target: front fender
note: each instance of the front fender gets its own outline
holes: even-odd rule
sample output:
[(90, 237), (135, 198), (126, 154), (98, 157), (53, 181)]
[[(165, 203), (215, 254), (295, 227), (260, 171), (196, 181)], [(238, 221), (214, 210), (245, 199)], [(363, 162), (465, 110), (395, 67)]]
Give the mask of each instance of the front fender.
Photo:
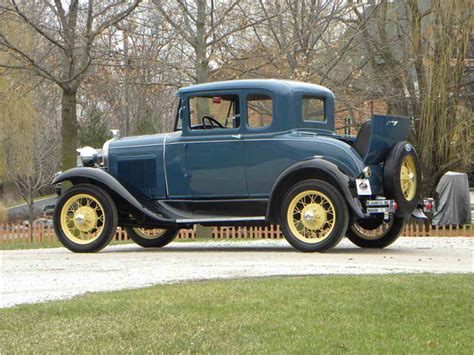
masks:
[(117, 180), (107, 172), (99, 168), (83, 167), (77, 167), (66, 171), (56, 176), (53, 180), (52, 184), (54, 185), (68, 180), (74, 184), (83, 183), (89, 183), (92, 181), (98, 182), (102, 185), (106, 186), (107, 188), (115, 193), (126, 201), (132, 206), (151, 218), (160, 222), (167, 223), (171, 222), (170, 220), (164, 219), (148, 209)]
[(324, 180), (334, 185), (343, 195), (349, 206), (357, 217), (362, 218), (366, 216), (361, 204), (357, 196), (354, 197), (350, 188), (353, 178), (349, 177), (340, 170), (337, 165), (322, 158), (314, 158), (296, 163), (285, 170), (275, 182), (271, 190), (270, 199), (267, 210), (267, 219), (272, 220), (275, 216), (272, 211), (277, 208), (279, 203), (282, 199), (286, 189), (294, 183), (293, 178), (311, 178)]

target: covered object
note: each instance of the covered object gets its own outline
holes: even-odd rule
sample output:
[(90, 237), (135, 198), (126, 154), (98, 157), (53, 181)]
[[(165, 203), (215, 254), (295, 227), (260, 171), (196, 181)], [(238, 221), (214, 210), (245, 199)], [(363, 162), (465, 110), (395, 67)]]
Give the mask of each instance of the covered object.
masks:
[(438, 196), (436, 210), (433, 220), (433, 225), (441, 226), (448, 225), (462, 225), (471, 223), (470, 199), (468, 182), (468, 178), (467, 174), (455, 172), (446, 172), (438, 183), (436, 190)]

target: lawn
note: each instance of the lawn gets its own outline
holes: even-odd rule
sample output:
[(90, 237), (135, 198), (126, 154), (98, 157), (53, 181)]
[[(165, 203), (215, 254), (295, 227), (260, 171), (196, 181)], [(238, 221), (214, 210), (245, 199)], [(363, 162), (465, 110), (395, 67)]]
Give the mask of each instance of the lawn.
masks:
[(344, 352), (369, 353), (474, 353), (474, 316), (473, 311), (474, 275), (383, 275), (379, 276), (339, 276), (297, 277), (187, 283), (116, 292), (88, 294), (71, 300), (21, 306), (0, 310), (1, 352), (153, 352), (176, 353), (182, 352), (223, 353), (276, 353), (339, 353)]
[[(36, 249), (53, 248), (64, 247), (57, 239), (55, 240), (34, 243), (16, 242), (12, 243), (8, 243), (0, 244), (0, 250), (19, 250)], [(130, 240), (119, 241), (118, 240), (114, 240), (109, 244), (111, 245), (130, 244), (134, 242)]]

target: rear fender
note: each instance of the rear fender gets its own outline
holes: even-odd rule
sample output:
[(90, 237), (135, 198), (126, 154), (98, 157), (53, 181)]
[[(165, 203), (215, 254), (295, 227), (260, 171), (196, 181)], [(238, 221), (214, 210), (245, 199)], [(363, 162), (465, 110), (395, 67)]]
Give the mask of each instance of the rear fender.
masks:
[(315, 158), (303, 161), (295, 164), (286, 169), (279, 177), (274, 184), (271, 191), (269, 203), (267, 208), (266, 219), (272, 222), (276, 221), (278, 215), (275, 211), (281, 203), (286, 190), (297, 182), (306, 179), (320, 179), (329, 182), (341, 192), (355, 216), (361, 218), (366, 216), (359, 200), (351, 191), (350, 187), (353, 183), (353, 179), (344, 174), (335, 164), (321, 158)]
[(166, 224), (172, 223), (174, 221), (162, 218), (152, 211), (143, 206), (143, 204), (134, 196), (118, 181), (111, 175), (107, 172), (99, 168), (81, 167), (73, 168), (60, 174), (55, 177), (52, 183), (54, 185), (67, 181), (69, 181), (74, 184), (87, 183), (95, 182), (116, 194), (136, 209), (156, 221)]

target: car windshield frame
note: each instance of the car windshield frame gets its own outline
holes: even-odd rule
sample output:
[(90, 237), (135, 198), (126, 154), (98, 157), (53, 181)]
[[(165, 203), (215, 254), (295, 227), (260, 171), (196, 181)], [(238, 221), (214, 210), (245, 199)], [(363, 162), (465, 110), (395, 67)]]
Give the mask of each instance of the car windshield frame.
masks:
[(182, 115), (184, 110), (184, 106), (182, 105), (183, 101), (180, 97), (176, 113), (174, 127), (174, 131), (182, 131), (183, 129), (183, 120)]

